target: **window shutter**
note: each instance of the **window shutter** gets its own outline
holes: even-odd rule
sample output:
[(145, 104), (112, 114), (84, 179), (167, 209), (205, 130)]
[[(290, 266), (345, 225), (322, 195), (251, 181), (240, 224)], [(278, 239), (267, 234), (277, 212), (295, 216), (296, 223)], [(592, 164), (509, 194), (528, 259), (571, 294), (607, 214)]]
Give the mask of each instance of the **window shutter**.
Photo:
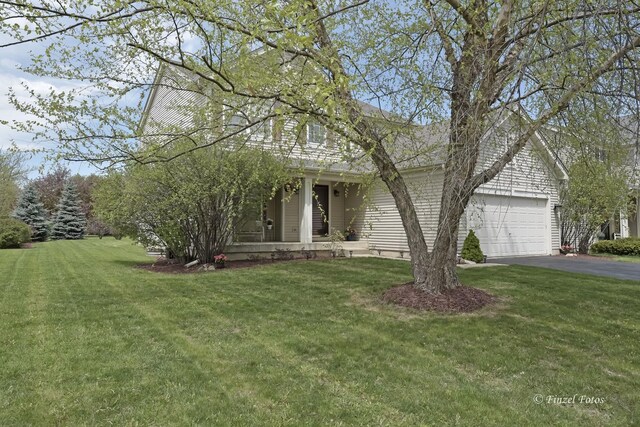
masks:
[(308, 124), (305, 122), (300, 122), (296, 128), (297, 136), (297, 141), (299, 145), (306, 145), (307, 141)]
[(335, 142), (336, 136), (335, 132), (327, 128), (326, 129), (326, 144), (327, 148), (332, 149), (335, 147)]
[(274, 142), (282, 142), (282, 137), (284, 126), (284, 121), (283, 117), (278, 116), (273, 119), (273, 123), (272, 132)]

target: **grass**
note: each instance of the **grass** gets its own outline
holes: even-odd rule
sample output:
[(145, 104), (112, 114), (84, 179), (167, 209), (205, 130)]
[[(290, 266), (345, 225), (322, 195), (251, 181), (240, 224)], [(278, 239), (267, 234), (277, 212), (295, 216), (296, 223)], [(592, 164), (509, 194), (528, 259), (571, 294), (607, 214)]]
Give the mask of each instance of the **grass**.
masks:
[(640, 256), (622, 255), (616, 255), (604, 253), (592, 253), (589, 255), (605, 258), (608, 260), (615, 261), (623, 262), (640, 263)]
[[(638, 391), (640, 384), (640, 282), (612, 280), (521, 266), (461, 270), (462, 281), (501, 296), (502, 304), (475, 314), (454, 316), (416, 313), (379, 304), (378, 297), (388, 285), (410, 280), (407, 262), (377, 259), (306, 261), (194, 275), (163, 275), (133, 268), (137, 263), (149, 261), (141, 249), (125, 241), (88, 239), (80, 242), (65, 241), (36, 244), (33, 249), (0, 251), (0, 425), (178, 425), (189, 424), (216, 425), (635, 425), (640, 424)], [(604, 403), (546, 404), (547, 396), (568, 397), (575, 395), (602, 398)], [(546, 400), (542, 405), (533, 401), (538, 393)]]

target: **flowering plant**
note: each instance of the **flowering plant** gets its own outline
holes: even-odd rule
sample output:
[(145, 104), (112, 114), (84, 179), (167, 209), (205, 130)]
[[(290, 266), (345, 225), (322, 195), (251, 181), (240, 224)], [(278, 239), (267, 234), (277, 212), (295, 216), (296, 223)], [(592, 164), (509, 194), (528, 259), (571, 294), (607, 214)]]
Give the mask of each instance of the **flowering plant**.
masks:
[(571, 253), (573, 251), (573, 247), (569, 244), (566, 244), (561, 246), (561, 251), (566, 254), (567, 253)]
[(214, 263), (219, 264), (224, 264), (228, 259), (228, 257), (224, 254), (220, 254), (213, 257)]
[(357, 234), (356, 230), (354, 228), (350, 227), (348, 227), (345, 231), (345, 235), (349, 235), (352, 236)]

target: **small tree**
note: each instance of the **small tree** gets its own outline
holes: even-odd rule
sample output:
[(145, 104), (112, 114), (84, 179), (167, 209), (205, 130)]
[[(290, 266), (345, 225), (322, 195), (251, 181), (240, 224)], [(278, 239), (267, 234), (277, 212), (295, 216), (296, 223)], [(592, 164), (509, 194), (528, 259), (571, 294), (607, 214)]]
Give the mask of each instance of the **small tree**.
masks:
[(39, 195), (34, 185), (29, 185), (22, 194), (15, 210), (14, 209), (13, 217), (22, 221), (29, 225), (31, 229), (31, 241), (44, 241), (48, 238), (49, 232), (46, 216), (46, 211), (43, 204), (40, 200)]
[(55, 217), (52, 229), (51, 238), (56, 240), (65, 239), (82, 239), (84, 236), (86, 224), (85, 216), (81, 208), (78, 194), (75, 187), (71, 184), (67, 184), (62, 193), (60, 201), (58, 205), (58, 211)]
[[(267, 151), (245, 147), (240, 151), (231, 146), (224, 147), (214, 146), (180, 156), (169, 163), (163, 162), (147, 165), (133, 164), (123, 173), (112, 173), (99, 183), (94, 194), (96, 212), (98, 217), (117, 230), (149, 246), (160, 245), (165, 247), (168, 254), (184, 262), (197, 258), (202, 263), (211, 262), (214, 256), (224, 252), (226, 245), (232, 240), (233, 234), (248, 220), (254, 220), (259, 217), (264, 201), (274, 197), (277, 189), (290, 179), (289, 174), (282, 163)], [(179, 144), (167, 150), (167, 157), (175, 150), (185, 149)]]
[(25, 166), (27, 160), (25, 154), (8, 151), (4, 151), (0, 149), (0, 217), (4, 217), (9, 216), (15, 207), (18, 199), (20, 183), (26, 179), (28, 170)]
[(576, 245), (579, 253), (587, 253), (592, 242), (595, 234), (600, 229), (600, 225), (606, 222), (620, 211), (629, 215), (633, 214), (634, 205), (630, 202), (628, 186), (628, 173), (621, 163), (610, 165), (587, 156), (582, 156), (569, 167), (569, 180), (566, 186), (560, 193), (560, 200), (563, 207), (560, 213), (560, 219), (562, 244)]
[(484, 260), (484, 255), (481, 249), (479, 240), (475, 234), (473, 230), (470, 230), (463, 244), (461, 256), (463, 259), (473, 261), (479, 263)]

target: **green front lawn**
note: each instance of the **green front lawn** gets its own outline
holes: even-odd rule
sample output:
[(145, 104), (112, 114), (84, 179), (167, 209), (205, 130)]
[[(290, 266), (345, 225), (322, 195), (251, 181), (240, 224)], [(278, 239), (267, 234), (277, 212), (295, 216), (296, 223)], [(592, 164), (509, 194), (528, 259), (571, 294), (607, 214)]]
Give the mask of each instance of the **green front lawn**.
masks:
[[(135, 264), (149, 261), (141, 249), (125, 241), (91, 239), (79, 242), (63, 241), (35, 245), (33, 249), (0, 251), (0, 425), (154, 424), (251, 425), (551, 425), (630, 425), (640, 423), (640, 282), (620, 281), (525, 267), (478, 268), (460, 271), (464, 282), (487, 290), (503, 298), (500, 305), (475, 314), (455, 316), (417, 313), (381, 305), (377, 298), (390, 284), (410, 281), (408, 262), (374, 259), (303, 261), (193, 275), (163, 275), (133, 268)], [(574, 397), (577, 402), (565, 404), (546, 403), (550, 396)], [(580, 395), (604, 399), (604, 403), (579, 403)], [(541, 395), (545, 403), (535, 404), (536, 395)]]

